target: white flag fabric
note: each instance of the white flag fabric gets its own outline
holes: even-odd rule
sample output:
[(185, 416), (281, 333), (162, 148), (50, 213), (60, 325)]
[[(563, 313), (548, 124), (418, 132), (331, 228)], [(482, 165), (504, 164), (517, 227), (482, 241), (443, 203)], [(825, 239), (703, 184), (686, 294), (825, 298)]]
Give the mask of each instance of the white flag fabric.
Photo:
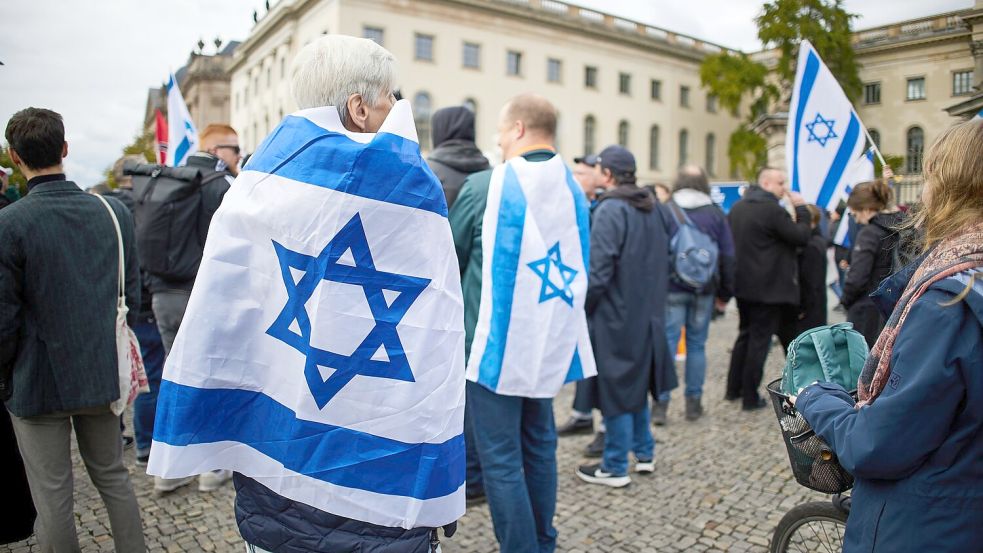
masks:
[(233, 184), (211, 224), (200, 269), (184, 320), (164, 369), (148, 473), (171, 479), (226, 468), (251, 477), (280, 495), (340, 516), (391, 527), (440, 527), (464, 514), (464, 351), (463, 302), (458, 266), (441, 185), (421, 157), (409, 102), (398, 101), (377, 134), (357, 134), (345, 130), (334, 107), (303, 110), (286, 117), (258, 149)]
[[(845, 186), (841, 195), (837, 197), (832, 207), (835, 208), (841, 199), (846, 201), (856, 184), (875, 180), (874, 151), (871, 147), (867, 152), (852, 163), (844, 175)], [(849, 226), (850, 210), (846, 209), (842, 217), (841, 222), (833, 239), (834, 244), (847, 248), (851, 247), (848, 230)]]
[(553, 398), (564, 383), (597, 375), (584, 309), (588, 279), (589, 233), (589, 209), (586, 198), (560, 156), (556, 155), (548, 161), (533, 162), (517, 157), (494, 169), (491, 179), (482, 230), (483, 255), (481, 300), (466, 378), (498, 394), (535, 398)]
[(983, 119), (983, 109), (982, 109), (972, 118), (975, 119)]
[(167, 164), (174, 167), (183, 166), (186, 162), (189, 155), (199, 150), (199, 137), (191, 116), (173, 73), (171, 73), (167, 87), (167, 104), (168, 142), (169, 152)]
[(828, 210), (834, 209), (847, 183), (844, 177), (852, 161), (861, 156), (866, 140), (866, 132), (861, 121), (833, 75), (822, 61), (810, 42), (803, 40), (799, 48), (798, 64), (789, 113), (786, 142), (786, 153), (792, 190), (800, 192), (808, 202)]

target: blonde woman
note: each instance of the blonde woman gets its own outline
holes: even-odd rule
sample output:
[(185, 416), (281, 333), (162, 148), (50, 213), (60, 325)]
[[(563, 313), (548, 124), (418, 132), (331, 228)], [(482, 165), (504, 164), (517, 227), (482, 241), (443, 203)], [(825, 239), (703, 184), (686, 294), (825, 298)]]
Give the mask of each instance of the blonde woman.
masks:
[(817, 383), (800, 392), (795, 405), (818, 434), (830, 444), (842, 464), (857, 478), (844, 543), (843, 552), (979, 551), (983, 543), (983, 120), (975, 120), (946, 129), (928, 152), (925, 166), (924, 207), (915, 220), (925, 234), (925, 255), (883, 283), (873, 296), (891, 314), (868, 359), (858, 384), (859, 402), (855, 404), (843, 388), (829, 383)]

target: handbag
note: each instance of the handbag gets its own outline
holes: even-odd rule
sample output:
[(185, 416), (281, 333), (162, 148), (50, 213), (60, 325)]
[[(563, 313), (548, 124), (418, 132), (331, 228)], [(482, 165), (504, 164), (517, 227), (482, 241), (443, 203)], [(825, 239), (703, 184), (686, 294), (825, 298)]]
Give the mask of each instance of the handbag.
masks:
[(126, 321), (128, 310), (125, 300), (125, 265), (123, 239), (118, 218), (107, 200), (100, 195), (96, 195), (109, 212), (114, 224), (118, 248), (118, 283), (117, 312), (115, 328), (115, 336), (120, 394), (118, 399), (109, 404), (114, 415), (121, 415), (127, 406), (133, 402), (138, 394), (150, 391), (138, 340)]
[(868, 347), (863, 335), (853, 329), (853, 325), (848, 322), (814, 328), (803, 333), (790, 343), (783, 372), (781, 387), (784, 394), (795, 395), (803, 388), (817, 381), (838, 383), (849, 391), (855, 389), (868, 354)]

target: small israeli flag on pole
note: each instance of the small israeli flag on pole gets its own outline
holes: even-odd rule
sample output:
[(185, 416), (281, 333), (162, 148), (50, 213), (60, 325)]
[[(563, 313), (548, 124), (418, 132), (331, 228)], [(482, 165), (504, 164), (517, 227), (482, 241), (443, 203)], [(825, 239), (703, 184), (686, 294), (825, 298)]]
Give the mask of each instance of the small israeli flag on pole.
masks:
[[(874, 156), (874, 151), (871, 147), (865, 154), (853, 162), (847, 171), (844, 178), (847, 184), (843, 190), (843, 194), (836, 200), (837, 205), (840, 199), (846, 200), (849, 196), (855, 186), (860, 183), (874, 180), (875, 176), (875, 169), (873, 160)], [(840, 246), (850, 248), (851, 244), (848, 233), (850, 212), (847, 207), (844, 213), (836, 233), (833, 239), (833, 243)]]
[(198, 150), (199, 144), (199, 138), (198, 133), (177, 82), (172, 72), (167, 85), (167, 102), (168, 146), (169, 150), (167, 162), (169, 166), (176, 167), (185, 165), (188, 156)]

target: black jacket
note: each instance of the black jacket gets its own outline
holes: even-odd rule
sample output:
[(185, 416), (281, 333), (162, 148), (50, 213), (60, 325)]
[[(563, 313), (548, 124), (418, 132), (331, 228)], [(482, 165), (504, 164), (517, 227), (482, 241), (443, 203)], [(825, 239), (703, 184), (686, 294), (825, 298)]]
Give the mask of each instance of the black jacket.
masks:
[[(0, 310), (0, 394), (11, 412), (21, 418), (107, 405), (119, 397), (115, 335), (118, 250), (115, 228), (102, 202), (69, 181), (38, 183), (25, 198), (0, 211)], [(124, 205), (112, 198), (107, 198), (120, 223), (124, 241), (126, 302), (131, 314), (137, 313), (140, 300), (140, 278), (134, 242), (132, 217)]]
[(827, 254), (828, 242), (817, 227), (810, 237), (809, 241), (800, 253), (799, 262), (800, 285), (799, 320), (798, 334), (805, 331), (828, 323), (826, 278), (828, 266)]
[(880, 213), (874, 216), (867, 225), (863, 225), (858, 232), (850, 256), (850, 267), (844, 281), (841, 302), (848, 308), (867, 296), (876, 289), (881, 281), (890, 276), (893, 260), (892, 250), (897, 243), (898, 237), (896, 227), (902, 223), (904, 216), (900, 211), (893, 213)]
[[(201, 202), (199, 224), (199, 229), (188, 229), (188, 232), (199, 232), (203, 242), (207, 235), (207, 230), (213, 217), (218, 209), (233, 180), (232, 176), (224, 170), (220, 172), (226, 173), (226, 178), (213, 179), (201, 187)], [(186, 166), (200, 169), (203, 181), (218, 171), (218, 158), (205, 152), (197, 152), (188, 157)], [(183, 281), (166, 280), (156, 275), (148, 275), (148, 287), (151, 293), (155, 293), (169, 290), (181, 290), (190, 292), (194, 284), (194, 279)]]
[[(141, 297), (140, 308), (136, 314), (137, 321), (143, 323), (154, 322), (154, 317), (152, 309), (152, 295), (148, 287), (150, 280), (150, 275), (141, 269)], [(103, 196), (115, 198), (127, 207), (132, 215), (134, 211), (135, 202), (132, 189), (128, 188), (118, 188), (106, 194)], [(137, 255), (139, 258), (139, 251)]]
[[(430, 553), (431, 539), (436, 538), (436, 530), (428, 528), (405, 529), (381, 526), (331, 514), (281, 496), (258, 482), (236, 472), (233, 479), (236, 491), (235, 514), (240, 533), (245, 541), (273, 553), (349, 552), (372, 553)], [(452, 536), (456, 527), (456, 522), (445, 527), (446, 536)]]
[(491, 168), (489, 162), (474, 143), (475, 131), (474, 114), (465, 107), (451, 107), (435, 111), (432, 122), (432, 136), (434, 147), (428, 158), (428, 164), (441, 182), (446, 198), (448, 209), (454, 204), (466, 178), (471, 174)]
[(780, 205), (777, 197), (758, 186), (750, 186), (742, 198), (730, 210), (729, 219), (735, 244), (737, 262), (736, 271), (735, 296), (741, 300), (769, 304), (797, 305), (800, 300), (797, 248), (805, 246), (812, 232), (809, 224), (810, 216), (804, 205), (796, 208), (797, 222), (793, 221), (787, 212)]

